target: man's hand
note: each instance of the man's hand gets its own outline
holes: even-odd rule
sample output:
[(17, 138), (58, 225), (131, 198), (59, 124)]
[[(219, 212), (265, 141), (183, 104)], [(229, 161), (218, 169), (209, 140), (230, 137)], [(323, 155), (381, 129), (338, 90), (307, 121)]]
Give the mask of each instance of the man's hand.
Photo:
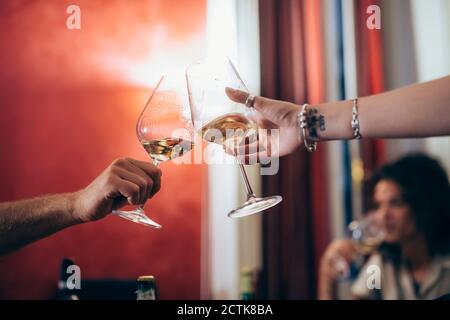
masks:
[[(254, 142), (246, 140), (233, 150), (227, 148), (226, 152), (235, 155), (241, 162), (250, 163), (254, 163), (264, 157), (283, 156), (292, 153), (300, 145), (299, 132), (297, 122), (297, 116), (300, 111), (300, 106), (292, 103), (270, 99), (259, 96), (255, 97), (253, 106), (256, 110), (252, 116), (252, 120), (256, 122), (260, 128), (265, 130), (259, 130), (258, 135), (258, 141)], [(226, 95), (233, 101), (244, 104), (248, 96), (248, 92), (226, 88)], [(272, 133), (270, 129), (278, 129), (278, 136)]]
[(107, 168), (90, 184), (84, 189), (76, 193), (74, 202), (73, 213), (75, 219), (80, 222), (85, 222), (97, 220), (102, 218), (112, 211), (119, 208), (127, 203), (134, 205), (143, 204), (156, 193), (159, 191), (161, 183), (161, 170), (149, 163), (127, 158), (128, 159), (117, 159)]
[(13, 251), (27, 244), (79, 223), (101, 219), (113, 210), (122, 206), (127, 202), (131, 204), (142, 204), (160, 190), (161, 171), (152, 164), (131, 159), (120, 159), (115, 161), (106, 169), (89, 185), (83, 190), (72, 193), (49, 195), (12, 202), (0, 203), (0, 255)]

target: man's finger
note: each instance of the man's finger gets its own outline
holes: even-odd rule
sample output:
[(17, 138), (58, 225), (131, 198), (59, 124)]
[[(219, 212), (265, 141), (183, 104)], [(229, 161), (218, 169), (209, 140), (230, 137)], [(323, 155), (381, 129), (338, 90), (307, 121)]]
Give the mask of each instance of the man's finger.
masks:
[(137, 173), (145, 175), (146, 178), (150, 180), (151, 187), (147, 188), (145, 196), (144, 202), (149, 198), (153, 197), (160, 189), (161, 185), (161, 179), (162, 171), (154, 165), (148, 162), (141, 161), (129, 158), (131, 159), (127, 159), (130, 165), (124, 165), (131, 170)]
[(139, 204), (143, 204), (144, 203), (146, 199), (147, 187), (147, 182), (141, 177), (140, 176), (126, 170), (120, 170), (119, 175), (119, 177), (123, 180), (128, 181), (138, 186), (139, 190), (138, 198), (138, 202)]
[(126, 159), (130, 162), (141, 169), (148, 175), (152, 178), (156, 177), (157, 176), (161, 176), (162, 174), (161, 170), (159, 168), (152, 164), (148, 162), (141, 161), (133, 159), (129, 158), (131, 159)]
[[(154, 178), (149, 176), (146, 172), (139, 167), (135, 165), (130, 161), (126, 161), (119, 167), (119, 171), (118, 171), (122, 178), (127, 179), (137, 184), (141, 187), (141, 192), (140, 203), (143, 205), (150, 195), (152, 191), (153, 181)], [(135, 176), (130, 176), (130, 173), (134, 175)], [(128, 174), (124, 173), (128, 172)]]
[(146, 175), (150, 176), (152, 184), (151, 188), (147, 189), (147, 194), (145, 198), (145, 201), (150, 198), (152, 197), (160, 190), (161, 186), (161, 181), (162, 171), (154, 165), (147, 162), (140, 161), (133, 159), (129, 159), (132, 164), (143, 171)]
[(128, 202), (132, 205), (138, 205), (139, 203), (139, 193), (140, 191), (139, 186), (127, 180), (120, 179), (117, 188), (121, 195), (126, 198)]
[(153, 178), (153, 186), (150, 191), (151, 191), (147, 198), (147, 199), (152, 197), (160, 190), (161, 186), (161, 176), (156, 176), (158, 177)]

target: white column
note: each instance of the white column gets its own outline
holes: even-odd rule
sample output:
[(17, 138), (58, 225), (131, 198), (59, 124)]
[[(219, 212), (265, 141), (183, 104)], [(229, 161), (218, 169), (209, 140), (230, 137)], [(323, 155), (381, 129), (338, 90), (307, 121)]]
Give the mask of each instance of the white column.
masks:
[[(260, 94), (260, 57), (258, 0), (236, 1), (237, 25), (238, 59), (238, 67), (243, 78), (250, 92), (255, 95)], [(256, 271), (262, 267), (262, 216), (260, 213), (238, 220), (238, 232), (239, 250), (238, 264), (239, 270), (243, 267), (249, 267)], [(261, 196), (261, 178), (259, 165), (254, 165), (250, 166), (245, 166), (246, 171), (254, 192), (257, 196)], [(239, 187), (240, 199), (242, 202), (246, 200), (244, 184), (240, 181)]]
[[(344, 59), (345, 87), (345, 99), (352, 99), (358, 97), (357, 88), (357, 62), (356, 51), (355, 28), (355, 10), (353, 0), (343, 0), (342, 3), (343, 25)], [(357, 218), (361, 216), (362, 212), (362, 181), (359, 172), (363, 171), (360, 153), (360, 145), (358, 141), (349, 141), (351, 157), (352, 187), (352, 205), (354, 216)]]
[[(205, 219), (202, 242), (204, 245), (202, 274), (206, 276), (202, 280), (202, 298), (219, 299), (230, 299), (235, 298), (238, 291), (237, 282), (238, 257), (236, 251), (238, 247), (237, 240), (237, 221), (227, 218), (227, 212), (237, 206), (239, 198), (236, 186), (240, 183), (236, 166), (224, 164), (213, 164), (208, 166), (208, 176), (207, 183), (208, 189)], [(207, 56), (222, 55), (228, 55), (232, 60), (236, 60), (237, 53), (236, 30), (235, 1), (208, 0), (207, 5)], [(221, 153), (221, 146), (208, 146), (208, 149), (213, 148), (215, 153)]]
[[(327, 147), (327, 173), (329, 178), (328, 183), (329, 204), (330, 234), (330, 239), (340, 238), (344, 236), (344, 217), (343, 188), (342, 151), (341, 141), (331, 141), (323, 145)], [(339, 53), (336, 31), (337, 21), (336, 14), (338, 2), (331, 0), (326, 0), (323, 2), (324, 22), (324, 46), (326, 69), (326, 97), (327, 101), (335, 101), (339, 99), (339, 88), (338, 86), (340, 81), (338, 72), (339, 68), (339, 62), (337, 58)]]
[[(256, 268), (261, 266), (261, 216), (257, 215), (234, 220), (227, 217), (227, 213), (245, 201), (245, 191), (237, 164), (218, 164), (208, 166), (208, 189), (205, 219), (203, 226), (202, 243), (202, 289), (201, 298), (206, 299), (237, 299), (239, 295), (239, 275), (240, 267), (245, 266)], [(233, 0), (207, 0), (207, 55), (228, 55), (236, 65), (241, 76), (252, 93), (259, 94), (260, 71), (259, 46), (258, 0), (239, 1)], [(260, 195), (260, 178), (258, 166), (245, 166), (256, 195)], [(215, 152), (223, 153), (222, 148), (218, 146)]]
[[(448, 0), (413, 0), (412, 5), (413, 20), (415, 37), (418, 74), (418, 80), (422, 82), (445, 76), (450, 74), (450, 4)], [(448, 172), (450, 172), (450, 137), (443, 137), (441, 138), (433, 138), (425, 140), (425, 148), (427, 152), (440, 160)]]

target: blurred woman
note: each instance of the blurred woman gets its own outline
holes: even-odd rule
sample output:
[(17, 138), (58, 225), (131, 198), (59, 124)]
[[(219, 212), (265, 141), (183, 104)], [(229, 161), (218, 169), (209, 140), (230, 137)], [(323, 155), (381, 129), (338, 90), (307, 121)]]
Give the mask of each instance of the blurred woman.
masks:
[[(385, 233), (384, 241), (377, 251), (368, 257), (351, 288), (352, 297), (359, 299), (434, 299), (450, 292), (450, 189), (447, 174), (437, 161), (424, 155), (410, 155), (383, 167), (373, 178), (373, 194), (374, 216), (381, 224)], [(352, 240), (343, 239), (331, 242), (321, 260), (319, 275), (319, 299), (336, 299), (335, 285), (340, 273), (336, 268), (336, 256), (342, 257), (350, 265), (358, 255), (357, 248)], [(381, 288), (374, 288), (370, 284), (371, 278), (378, 275), (373, 273), (373, 266), (378, 266)]]

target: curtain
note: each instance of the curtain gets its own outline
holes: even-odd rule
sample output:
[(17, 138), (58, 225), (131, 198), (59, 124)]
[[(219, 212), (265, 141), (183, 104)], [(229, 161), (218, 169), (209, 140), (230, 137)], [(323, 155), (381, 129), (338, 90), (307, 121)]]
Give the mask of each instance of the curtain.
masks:
[[(281, 194), (285, 200), (263, 217), (263, 268), (260, 280), (260, 297), (272, 299), (309, 299), (315, 297), (318, 262), (330, 239), (328, 211), (327, 176), (326, 159), (326, 149), (322, 142), (315, 153), (309, 154), (301, 147), (295, 153), (280, 159), (280, 171), (276, 176), (263, 176), (263, 190), (265, 194)], [(324, 40), (322, 27), (324, 23), (322, 13), (323, 0), (287, 0), (283, 1), (267, 0), (260, 0), (261, 94), (270, 98), (290, 101), (299, 104), (307, 102), (312, 104), (321, 102), (325, 100)], [(341, 49), (336, 59), (342, 70), (346, 69), (345, 64), (355, 64), (355, 61), (347, 61), (343, 56), (343, 51), (356, 55), (356, 66), (355, 79), (337, 79), (342, 98), (343, 92), (356, 94), (356, 90), (347, 90), (349, 86), (358, 84), (358, 96), (378, 93), (384, 90), (381, 30), (368, 30), (366, 21), (370, 14), (365, 11), (372, 4), (379, 5), (379, 0), (346, 1), (336, 0), (336, 12), (338, 24), (335, 34)], [(361, 213), (363, 206), (356, 204), (361, 203), (363, 195), (367, 193), (365, 181), (352, 181), (352, 171), (356, 164), (362, 163), (367, 177), (384, 159), (384, 141), (368, 140), (355, 145), (357, 153), (350, 156), (349, 144), (343, 144), (343, 158), (335, 159), (346, 165), (343, 171), (343, 186), (349, 186), (344, 209), (349, 213), (348, 220)], [(351, 29), (342, 27), (344, 17), (354, 18)], [(349, 42), (354, 31), (356, 50)], [(345, 32), (345, 37), (349, 41), (344, 41), (341, 32)], [(359, 211), (352, 214), (352, 207)], [(329, 190), (333, 192), (343, 192), (339, 190)]]
[[(273, 208), (263, 218), (263, 268), (260, 280), (260, 298), (277, 299), (310, 299), (315, 297), (316, 272), (318, 259), (328, 240), (327, 203), (325, 165), (325, 148), (320, 148), (313, 154), (308, 154), (302, 147), (291, 155), (280, 159), (280, 169), (277, 175), (263, 177), (263, 193), (268, 194), (281, 194), (284, 200), (280, 205)], [(261, 70), (261, 95), (271, 98), (290, 101), (298, 104), (319, 102), (323, 100), (323, 65), (321, 33), (321, 1), (310, 0), (300, 1), (291, 1), (261, 0), (259, 4), (260, 16)]]
[[(363, 96), (380, 93), (384, 91), (382, 29), (369, 29), (366, 24), (367, 19), (371, 13), (367, 13), (367, 8), (372, 5), (380, 6), (380, 0), (361, 0), (355, 2), (355, 24), (357, 51), (358, 81), (358, 96)], [(367, 210), (370, 194), (370, 187), (369, 182), (373, 172), (378, 167), (385, 161), (385, 145), (383, 140), (379, 139), (366, 139), (361, 141), (360, 155), (362, 160), (364, 172), (364, 179), (362, 182), (362, 196), (364, 200), (363, 210)]]

